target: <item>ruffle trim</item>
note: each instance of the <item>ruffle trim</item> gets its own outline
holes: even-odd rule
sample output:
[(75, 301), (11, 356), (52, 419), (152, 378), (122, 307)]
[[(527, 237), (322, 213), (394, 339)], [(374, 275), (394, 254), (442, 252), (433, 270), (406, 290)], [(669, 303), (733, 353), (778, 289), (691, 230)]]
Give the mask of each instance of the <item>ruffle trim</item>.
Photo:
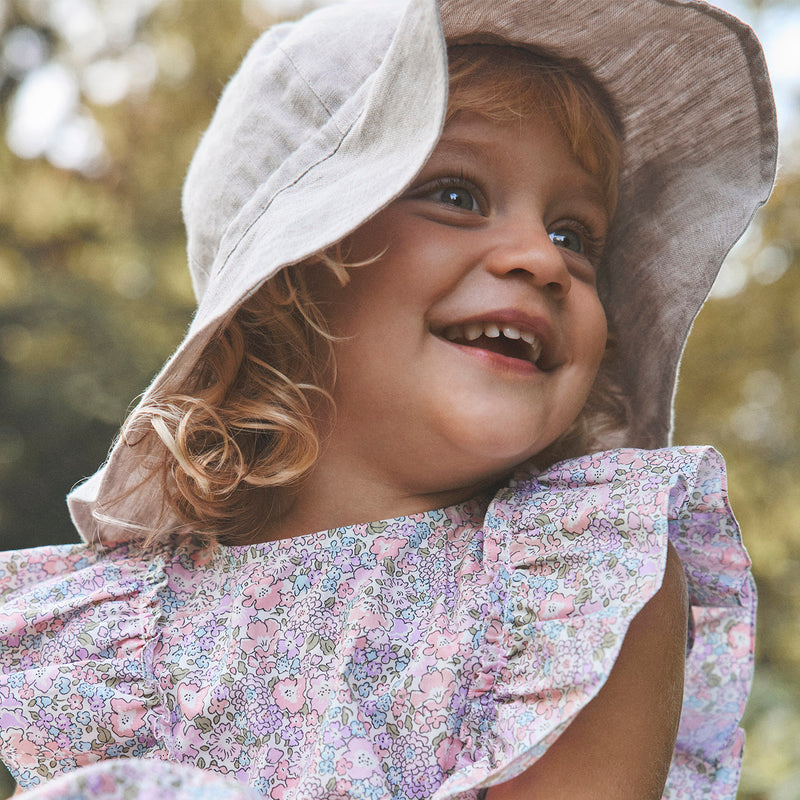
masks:
[[(488, 599), (493, 610), (486, 628), (481, 673), (476, 679), (460, 736), (465, 743), (455, 769), (436, 794), (435, 799), (475, 797), (475, 791), (510, 779), (534, 764), (606, 682), (631, 620), (662, 585), (668, 539), (675, 547), (683, 564), (689, 591), (692, 639), (687, 656), (683, 716), (664, 797), (677, 799), (692, 796), (733, 799), (737, 790), (743, 738), (739, 725), (752, 678), (755, 593), (738, 527), (728, 503), (723, 459), (711, 448), (672, 448), (656, 451), (616, 450), (563, 462), (540, 474), (524, 476), (498, 495), (488, 511), (485, 530), (485, 565), (493, 573)], [(495, 717), (489, 727), (483, 722), (492, 709)]]
[[(168, 721), (152, 676), (152, 660), (163, 618), (159, 594), (166, 582), (163, 558), (157, 553), (147, 562), (128, 554), (127, 546), (108, 551), (91, 551), (83, 544), (23, 550), (0, 554), (0, 752), (17, 783), (29, 789), (58, 774), (120, 755), (159, 757), (158, 745)], [(82, 705), (76, 716), (83, 729), (78, 742), (69, 726), (76, 717), (75, 688)], [(91, 631), (86, 627), (86, 617), (91, 616)]]

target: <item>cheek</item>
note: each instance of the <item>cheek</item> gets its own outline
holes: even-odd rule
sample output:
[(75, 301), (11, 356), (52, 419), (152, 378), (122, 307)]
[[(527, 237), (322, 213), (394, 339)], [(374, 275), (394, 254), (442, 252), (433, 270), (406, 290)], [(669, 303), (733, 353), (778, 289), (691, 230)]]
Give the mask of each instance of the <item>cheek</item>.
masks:
[(576, 315), (577, 319), (576, 329), (580, 338), (580, 350), (582, 354), (582, 359), (588, 370), (592, 371), (592, 380), (599, 367), (606, 349), (608, 334), (607, 321), (604, 309), (597, 295), (592, 291), (592, 295), (586, 298), (586, 302), (582, 303), (580, 312)]
[(593, 339), (595, 343), (594, 354), (594, 362), (595, 372), (598, 369), (605, 353), (608, 341), (608, 332), (607, 319), (604, 311), (598, 300), (598, 305), (597, 318), (595, 326)]

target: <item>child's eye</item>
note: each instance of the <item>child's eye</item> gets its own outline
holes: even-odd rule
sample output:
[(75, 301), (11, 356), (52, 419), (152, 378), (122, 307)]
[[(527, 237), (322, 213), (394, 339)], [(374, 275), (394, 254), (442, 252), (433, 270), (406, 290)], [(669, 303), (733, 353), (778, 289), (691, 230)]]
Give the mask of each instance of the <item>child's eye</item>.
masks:
[(593, 235), (589, 228), (578, 222), (573, 222), (570, 227), (554, 227), (549, 234), (550, 239), (556, 246), (575, 253), (583, 257), (593, 264), (597, 264), (602, 254), (604, 247), (604, 238)]
[(579, 254), (584, 255), (585, 253), (584, 241), (580, 234), (575, 231), (567, 229), (559, 229), (549, 233), (551, 241), (558, 247), (561, 247), (572, 251)]
[(411, 196), (432, 201), (440, 205), (466, 212), (482, 214), (484, 206), (483, 196), (480, 191), (467, 177), (445, 177), (431, 181), (414, 190)]
[(479, 211), (479, 205), (472, 192), (462, 186), (451, 186), (436, 191), (433, 196), (440, 202), (461, 209), (469, 211)]

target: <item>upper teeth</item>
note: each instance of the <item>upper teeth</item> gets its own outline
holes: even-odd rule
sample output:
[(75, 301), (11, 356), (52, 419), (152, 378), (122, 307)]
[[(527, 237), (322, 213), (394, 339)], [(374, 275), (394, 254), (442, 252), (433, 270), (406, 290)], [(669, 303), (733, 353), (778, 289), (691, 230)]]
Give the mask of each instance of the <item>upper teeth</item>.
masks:
[(533, 362), (538, 360), (542, 352), (542, 345), (539, 339), (530, 331), (520, 330), (517, 326), (487, 322), (477, 322), (460, 325), (451, 325), (444, 330), (443, 335), (446, 339), (453, 341), (461, 339), (468, 341), (474, 341), (483, 335), (489, 338), (498, 338), (501, 334), (506, 338), (513, 340), (521, 340), (529, 346), (529, 360)]

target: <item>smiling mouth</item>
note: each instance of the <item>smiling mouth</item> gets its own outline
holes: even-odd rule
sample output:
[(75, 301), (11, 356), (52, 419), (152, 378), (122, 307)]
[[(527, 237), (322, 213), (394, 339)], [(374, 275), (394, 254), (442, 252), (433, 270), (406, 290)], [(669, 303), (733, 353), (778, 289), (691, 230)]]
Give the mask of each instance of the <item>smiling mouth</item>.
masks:
[(494, 322), (473, 322), (461, 325), (450, 325), (436, 334), (451, 342), (464, 346), (486, 350), (507, 357), (527, 362), (544, 369), (541, 363), (543, 348), (541, 340), (533, 333), (509, 324)]

